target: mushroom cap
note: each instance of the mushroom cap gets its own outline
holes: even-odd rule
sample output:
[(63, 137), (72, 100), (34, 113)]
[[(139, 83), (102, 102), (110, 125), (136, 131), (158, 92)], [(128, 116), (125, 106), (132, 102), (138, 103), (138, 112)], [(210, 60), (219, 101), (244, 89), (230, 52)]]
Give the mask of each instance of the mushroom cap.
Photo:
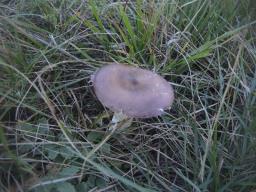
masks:
[(172, 87), (167, 81), (157, 74), (150, 71), (139, 68), (121, 64), (111, 64), (105, 66), (101, 68), (93, 75), (92, 80), (96, 96), (103, 105), (115, 112), (121, 112), (129, 117), (146, 118), (162, 115), (164, 109), (171, 105), (174, 99), (174, 92)]

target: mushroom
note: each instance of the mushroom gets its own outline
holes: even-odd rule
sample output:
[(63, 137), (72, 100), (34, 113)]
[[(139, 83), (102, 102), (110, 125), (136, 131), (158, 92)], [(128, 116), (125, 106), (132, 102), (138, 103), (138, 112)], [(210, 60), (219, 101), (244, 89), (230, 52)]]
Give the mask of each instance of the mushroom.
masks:
[(95, 93), (100, 102), (105, 106), (116, 113), (123, 114), (128, 117), (143, 118), (148, 118), (158, 116), (164, 113), (164, 109), (169, 107), (173, 103), (174, 97), (174, 92), (172, 86), (163, 78), (154, 72), (136, 67), (120, 64), (111, 64), (103, 67), (98, 70), (92, 77), (92, 81), (94, 88)]

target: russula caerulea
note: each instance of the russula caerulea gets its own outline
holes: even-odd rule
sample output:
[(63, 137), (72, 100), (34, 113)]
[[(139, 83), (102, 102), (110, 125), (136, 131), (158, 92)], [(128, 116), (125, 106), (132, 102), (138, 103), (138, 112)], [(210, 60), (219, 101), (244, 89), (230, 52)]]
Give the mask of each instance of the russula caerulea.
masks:
[(94, 74), (92, 78), (92, 82), (94, 87), (95, 93), (100, 102), (106, 107), (115, 112), (121, 112), (125, 115), (129, 117), (143, 118), (147, 118), (161, 115), (166, 108), (170, 106), (173, 102), (174, 98), (174, 94), (172, 86), (163, 78), (157, 74), (151, 71), (131, 66), (120, 64), (111, 64), (105, 66), (101, 68)]

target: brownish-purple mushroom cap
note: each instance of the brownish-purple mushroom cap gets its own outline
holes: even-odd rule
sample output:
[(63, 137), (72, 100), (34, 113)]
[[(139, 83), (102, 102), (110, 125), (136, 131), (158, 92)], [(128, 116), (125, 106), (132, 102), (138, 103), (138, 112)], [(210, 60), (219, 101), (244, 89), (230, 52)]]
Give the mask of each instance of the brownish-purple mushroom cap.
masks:
[(171, 105), (174, 99), (174, 95), (172, 86), (164, 79), (160, 76), (150, 71), (139, 68), (121, 64), (110, 64), (99, 69), (93, 76), (92, 80), (94, 88), (96, 95), (102, 104), (108, 108), (115, 112), (121, 112), (129, 117), (145, 118), (157, 116), (161, 115), (165, 109)]

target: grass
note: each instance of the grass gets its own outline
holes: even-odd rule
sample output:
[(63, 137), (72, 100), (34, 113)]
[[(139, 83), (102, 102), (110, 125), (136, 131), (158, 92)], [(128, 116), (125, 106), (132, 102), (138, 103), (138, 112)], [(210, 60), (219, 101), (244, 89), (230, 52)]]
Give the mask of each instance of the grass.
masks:
[[(1, 0), (0, 5), (0, 177), (0, 191), (92, 191), (224, 191), (256, 191), (256, 30), (255, 6), (253, 0), (207, 0), (121, 1), (101, 0), (97, 1), (37, 0)], [(112, 131), (107, 131), (113, 114), (102, 106), (96, 98), (89, 82), (91, 76), (99, 67), (112, 62), (125, 63), (154, 71), (161, 75), (175, 87), (175, 101), (172, 107), (161, 117), (149, 119), (135, 119), (129, 127)]]

